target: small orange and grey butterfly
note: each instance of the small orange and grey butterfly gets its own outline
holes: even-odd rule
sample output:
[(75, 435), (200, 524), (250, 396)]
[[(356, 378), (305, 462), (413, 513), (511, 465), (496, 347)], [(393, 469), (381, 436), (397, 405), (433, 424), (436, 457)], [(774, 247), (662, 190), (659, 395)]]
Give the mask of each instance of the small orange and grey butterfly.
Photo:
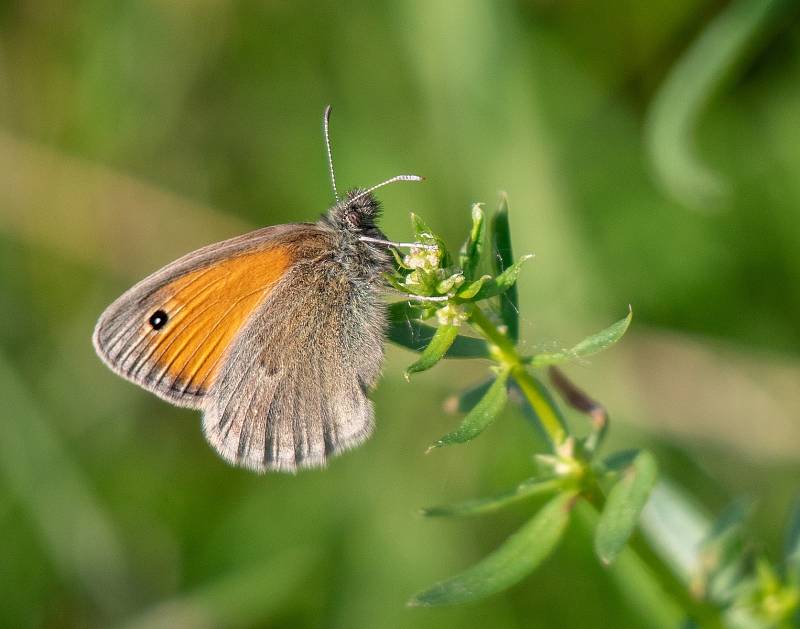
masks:
[(136, 284), (106, 309), (95, 326), (93, 341), (98, 354), (113, 371), (172, 403), (202, 411), (204, 436), (226, 461), (258, 471), (283, 470), (320, 466), (331, 456), (358, 445), (371, 434), (374, 410), (366, 392), (375, 384), (381, 369), (386, 318), (382, 295), (385, 288), (384, 273), (392, 267), (387, 246), (408, 244), (389, 242), (375, 224), (381, 207), (373, 192), (389, 182), (422, 180), (416, 175), (399, 175), (366, 190), (354, 189), (339, 199), (334, 178), (328, 129), (329, 106), (323, 118), (329, 168), (336, 202), (317, 222), (266, 227), (226, 241), (206, 246), (173, 262)]

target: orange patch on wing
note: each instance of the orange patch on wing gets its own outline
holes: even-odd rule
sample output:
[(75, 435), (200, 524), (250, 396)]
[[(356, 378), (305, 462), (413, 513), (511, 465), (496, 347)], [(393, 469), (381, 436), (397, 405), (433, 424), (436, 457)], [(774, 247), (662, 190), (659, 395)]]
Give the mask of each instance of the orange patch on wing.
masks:
[(168, 381), (187, 392), (196, 393), (207, 390), (213, 383), (221, 363), (223, 354), (256, 307), (262, 302), (293, 261), (288, 248), (276, 247), (265, 250), (239, 255), (182, 276), (159, 291), (168, 317), (168, 325), (154, 334), (151, 358), (153, 366), (151, 373), (156, 380)]

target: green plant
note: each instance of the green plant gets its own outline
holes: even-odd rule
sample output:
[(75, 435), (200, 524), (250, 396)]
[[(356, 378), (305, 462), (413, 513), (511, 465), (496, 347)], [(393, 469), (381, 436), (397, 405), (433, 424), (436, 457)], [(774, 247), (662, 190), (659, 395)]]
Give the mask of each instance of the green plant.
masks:
[[(457, 256), (451, 256), (444, 243), (418, 216), (411, 215), (417, 241), (425, 245), (404, 256), (396, 255), (396, 271), (387, 279), (408, 298), (391, 305), (390, 339), (421, 354), (406, 370), (406, 376), (429, 369), (448, 356), (489, 359), (491, 377), (459, 395), (457, 406), (466, 415), (458, 427), (435, 441), (428, 450), (469, 442), (494, 421), (510, 400), (523, 406), (545, 433), (550, 451), (536, 455), (539, 472), (500, 495), (422, 510), (429, 517), (482, 515), (535, 496), (548, 496), (543, 506), (496, 550), (472, 567), (417, 594), (408, 604), (415, 606), (451, 605), (477, 600), (510, 587), (536, 569), (558, 545), (574, 515), (593, 529), (594, 551), (603, 565), (617, 564), (615, 575), (629, 592), (638, 588), (640, 599), (660, 599), (662, 625), (689, 622), (710, 626), (761, 627), (784, 626), (797, 612), (800, 595), (797, 572), (800, 525), (793, 524), (787, 545), (786, 568), (777, 572), (763, 557), (752, 562), (741, 539), (741, 516), (726, 515), (708, 534), (696, 551), (699, 569), (689, 568), (690, 582), (659, 583), (647, 563), (661, 561), (650, 547), (631, 549), (625, 561), (621, 556), (629, 542), (641, 546), (643, 540), (632, 537), (658, 477), (656, 458), (647, 450), (629, 450), (599, 455), (609, 424), (605, 409), (571, 382), (557, 366), (603, 351), (618, 341), (630, 326), (632, 313), (567, 350), (529, 355), (519, 353), (519, 313), (515, 283), (528, 256), (513, 259), (507, 201), (504, 195), (489, 221), (480, 203), (473, 206), (471, 231)], [(552, 387), (569, 407), (589, 417), (587, 436), (577, 437), (546, 385), (536, 372), (546, 368)], [(675, 514), (685, 506), (675, 494), (668, 502)], [(462, 334), (463, 327), (470, 327), (478, 336)]]

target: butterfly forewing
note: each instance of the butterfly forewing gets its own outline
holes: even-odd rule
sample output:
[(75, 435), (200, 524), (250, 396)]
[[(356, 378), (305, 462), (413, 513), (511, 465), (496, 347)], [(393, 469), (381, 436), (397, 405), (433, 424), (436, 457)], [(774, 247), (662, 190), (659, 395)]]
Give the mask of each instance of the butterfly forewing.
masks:
[(308, 237), (314, 227), (306, 225), (288, 225), (263, 229), (195, 252), (171, 264), (137, 284), (109, 307), (101, 317), (95, 330), (94, 341), (98, 352), (114, 371), (176, 404), (198, 408), (217, 378), (224, 355), (252, 313), (267, 297), (295, 262), (320, 238)]

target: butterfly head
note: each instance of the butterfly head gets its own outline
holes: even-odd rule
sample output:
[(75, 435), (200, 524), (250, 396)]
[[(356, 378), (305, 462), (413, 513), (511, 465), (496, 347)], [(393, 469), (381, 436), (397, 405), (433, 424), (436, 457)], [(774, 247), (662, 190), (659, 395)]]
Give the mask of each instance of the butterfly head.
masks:
[(423, 181), (422, 177), (415, 175), (397, 175), (381, 182), (366, 189), (355, 188), (347, 192), (343, 199), (339, 197), (333, 163), (332, 152), (329, 130), (331, 107), (329, 104), (325, 109), (323, 115), (323, 128), (331, 186), (336, 199), (336, 203), (322, 220), (344, 233), (350, 233), (359, 236), (382, 236), (376, 223), (381, 211), (381, 204), (374, 195), (374, 191), (386, 185), (400, 181)]
[(347, 192), (342, 200), (332, 207), (328, 212), (328, 220), (336, 228), (360, 235), (369, 233), (377, 229), (377, 220), (381, 212), (381, 203), (371, 192), (360, 189), (354, 189)]

